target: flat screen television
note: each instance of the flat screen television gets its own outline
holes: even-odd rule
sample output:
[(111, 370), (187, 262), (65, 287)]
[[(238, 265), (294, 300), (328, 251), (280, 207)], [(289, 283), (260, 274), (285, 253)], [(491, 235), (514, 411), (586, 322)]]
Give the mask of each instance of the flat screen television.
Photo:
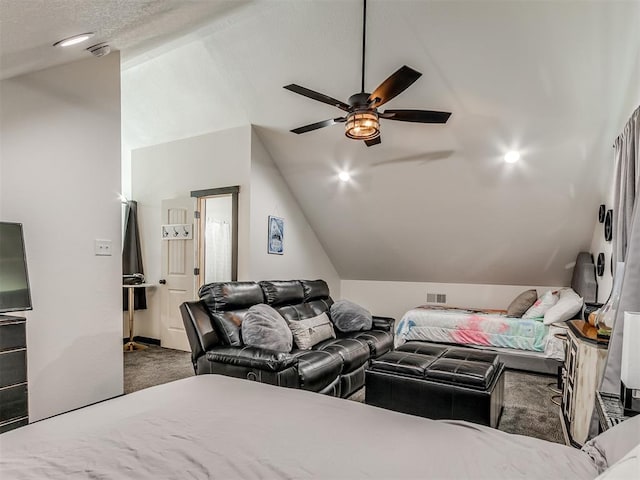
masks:
[(23, 311), (32, 309), (24, 243), (22, 223), (0, 222), (0, 313), (18, 311)]

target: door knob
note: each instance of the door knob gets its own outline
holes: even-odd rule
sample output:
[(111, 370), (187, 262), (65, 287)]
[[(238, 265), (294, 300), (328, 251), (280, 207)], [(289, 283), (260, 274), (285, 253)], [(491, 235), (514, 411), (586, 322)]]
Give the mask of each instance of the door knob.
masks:
[(159, 282), (159, 284), (165, 285), (166, 284), (166, 280), (164, 279), (160, 279)]

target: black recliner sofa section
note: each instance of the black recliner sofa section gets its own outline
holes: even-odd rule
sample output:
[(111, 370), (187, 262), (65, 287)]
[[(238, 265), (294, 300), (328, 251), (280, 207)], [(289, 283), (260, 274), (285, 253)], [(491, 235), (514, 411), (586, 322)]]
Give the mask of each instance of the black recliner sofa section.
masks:
[(204, 285), (199, 292), (200, 301), (182, 303), (180, 308), (192, 352), (192, 361), (196, 375), (215, 373), (293, 388), (298, 388), (345, 398), (364, 386), (365, 370), (371, 360), (393, 349), (393, 330), (394, 318), (374, 316), (372, 330), (346, 333), (335, 331), (338, 338), (325, 340), (307, 350), (295, 349), (289, 353), (279, 353), (243, 345), (241, 329), (242, 321), (248, 309), (255, 304), (266, 303), (276, 309), (288, 322), (311, 318), (324, 312), (328, 314), (333, 301), (330, 296), (328, 285), (322, 280), (290, 280), (292, 281), (225, 282)]

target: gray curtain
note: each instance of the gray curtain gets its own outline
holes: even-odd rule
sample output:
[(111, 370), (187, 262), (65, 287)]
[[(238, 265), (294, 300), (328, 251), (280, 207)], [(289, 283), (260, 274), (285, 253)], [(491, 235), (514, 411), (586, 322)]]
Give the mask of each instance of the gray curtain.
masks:
[(614, 143), (616, 163), (615, 176), (614, 209), (614, 261), (625, 261), (625, 270), (620, 299), (609, 344), (608, 354), (600, 389), (612, 393), (619, 393), (620, 386), (621, 355), (623, 331), (623, 319), (625, 311), (640, 311), (640, 241), (640, 209), (636, 201), (640, 164), (640, 106), (634, 112), (622, 133)]
[[(123, 243), (122, 262), (122, 269), (123, 275), (140, 274), (144, 274), (141, 248), (137, 217), (137, 202), (133, 201), (128, 201), (125, 217), (125, 231)], [(134, 291), (134, 309), (147, 309), (145, 288), (136, 288)], [(123, 288), (123, 310), (128, 310), (128, 293), (126, 288)]]
[(614, 198), (614, 220), (613, 255), (614, 262), (625, 262), (631, 231), (636, 195), (638, 191), (638, 182), (640, 178), (640, 147), (638, 143), (640, 139), (640, 107), (635, 110), (620, 136), (614, 142), (615, 155)]

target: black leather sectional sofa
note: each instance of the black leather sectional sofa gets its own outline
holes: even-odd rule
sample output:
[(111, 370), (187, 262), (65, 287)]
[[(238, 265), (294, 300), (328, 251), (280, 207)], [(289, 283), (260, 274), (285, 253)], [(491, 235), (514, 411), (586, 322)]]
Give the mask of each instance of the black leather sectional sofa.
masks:
[(345, 398), (364, 386), (365, 370), (371, 359), (379, 357), (393, 348), (393, 318), (373, 316), (373, 326), (371, 330), (342, 334), (336, 329), (337, 338), (326, 340), (307, 350), (294, 350), (289, 353), (277, 353), (243, 345), (241, 325), (245, 314), (252, 305), (265, 303), (273, 307), (289, 322), (313, 317), (329, 310), (334, 301), (330, 297), (328, 285), (322, 280), (292, 280), (287, 281), (237, 282), (224, 282), (204, 285), (199, 292), (200, 301), (182, 303), (180, 308), (192, 352), (192, 361), (196, 374), (206, 374), (215, 373), (293, 388), (298, 388)]

